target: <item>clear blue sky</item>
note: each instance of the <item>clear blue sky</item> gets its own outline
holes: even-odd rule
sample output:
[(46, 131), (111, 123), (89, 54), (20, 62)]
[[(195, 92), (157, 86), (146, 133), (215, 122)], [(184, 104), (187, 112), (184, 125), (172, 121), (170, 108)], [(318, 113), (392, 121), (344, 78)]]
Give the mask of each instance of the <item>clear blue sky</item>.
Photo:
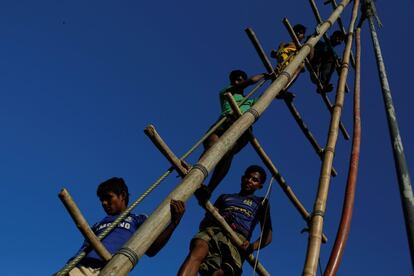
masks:
[[(0, 110), (0, 174), (3, 182), (2, 275), (49, 275), (59, 269), (79, 248), (82, 238), (57, 196), (61, 188), (67, 187), (90, 224), (105, 216), (94, 191), (99, 183), (113, 176), (123, 177), (127, 182), (134, 200), (170, 166), (141, 131), (151, 122), (177, 155), (182, 155), (219, 116), (218, 90), (228, 84), (227, 73), (236, 68), (245, 69), (250, 75), (265, 71), (243, 29), (253, 27), (267, 52), (289, 37), (281, 22), (285, 15), (293, 24), (300, 23), (308, 26), (308, 33), (313, 32), (315, 22), (307, 1), (130, 1), (44, 1), (2, 1), (0, 8), (0, 89), (1, 93)], [(409, 275), (412, 271), (385, 114), (370, 36), (365, 25), (362, 34), (362, 138), (360, 167), (353, 222), (348, 243), (338, 275)], [(309, 211), (313, 206), (321, 163), (282, 102), (276, 100), (254, 126), (256, 135), (281, 172)], [(378, 1), (377, 8), (384, 27), (378, 30), (411, 176), (414, 172), (414, 133), (410, 126), (412, 103), (410, 66), (414, 63), (409, 47), (414, 41), (410, 21), (414, 8), (414, 0), (405, 0), (392, 4), (387, 1)], [(305, 224), (277, 185), (274, 185), (271, 199), (274, 234), (273, 243), (259, 254), (262, 262), (273, 275), (299, 275), (303, 269), (307, 239), (307, 234), (299, 234)], [(203, 213), (192, 197), (188, 202), (185, 216), (167, 246), (154, 258), (143, 257), (130, 275), (174, 275), (188, 252), (189, 241), (196, 232)], [(331, 242), (322, 246), (321, 263), (325, 266), (335, 237), (341, 210), (351, 144), (339, 136), (334, 164), (340, 175), (332, 180), (324, 229)], [(296, 105), (322, 146), (326, 143), (329, 115), (305, 72), (291, 89), (297, 94)], [(224, 192), (238, 192), (241, 172), (248, 165), (261, 162), (249, 146), (236, 157), (231, 171), (213, 197)], [(173, 174), (136, 209), (136, 213), (151, 213), (180, 180)], [(343, 120), (348, 129), (352, 130), (352, 92), (346, 98)], [(318, 3), (324, 19), (330, 14), (331, 8)], [(343, 17), (348, 26), (351, 11), (349, 6)], [(201, 152), (200, 148), (188, 161), (194, 164)], [(354, 74), (351, 70), (349, 83), (352, 88)], [(245, 275), (251, 274), (251, 269), (245, 264)]]

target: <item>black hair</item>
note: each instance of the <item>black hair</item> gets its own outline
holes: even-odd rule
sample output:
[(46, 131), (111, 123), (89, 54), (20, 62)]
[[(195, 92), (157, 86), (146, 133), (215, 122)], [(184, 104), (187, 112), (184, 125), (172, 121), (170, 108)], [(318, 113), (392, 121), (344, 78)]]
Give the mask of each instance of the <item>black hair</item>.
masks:
[(293, 28), (294, 32), (297, 34), (297, 33), (301, 33), (305, 34), (306, 32), (306, 27), (304, 25), (300, 24), (296, 24)]
[(240, 76), (242, 76), (245, 80), (247, 79), (247, 75), (246, 72), (245, 72), (241, 70), (233, 70), (229, 75), (229, 79), (231, 83)]
[(245, 170), (244, 174), (245, 176), (249, 174), (250, 173), (254, 172), (258, 172), (260, 174), (261, 178), (261, 184), (263, 184), (266, 180), (267, 176), (265, 171), (261, 166), (255, 165), (251, 165)]
[(338, 30), (336, 31), (334, 31), (331, 36), (332, 37), (333, 37), (337, 36), (342, 42), (345, 38), (345, 36), (343, 32)]
[(105, 181), (100, 184), (99, 185), (97, 189), (97, 196), (101, 198), (102, 197), (109, 192), (112, 192), (119, 196), (124, 193), (126, 204), (128, 206), (129, 196), (128, 188), (123, 178), (115, 177), (113, 177)]

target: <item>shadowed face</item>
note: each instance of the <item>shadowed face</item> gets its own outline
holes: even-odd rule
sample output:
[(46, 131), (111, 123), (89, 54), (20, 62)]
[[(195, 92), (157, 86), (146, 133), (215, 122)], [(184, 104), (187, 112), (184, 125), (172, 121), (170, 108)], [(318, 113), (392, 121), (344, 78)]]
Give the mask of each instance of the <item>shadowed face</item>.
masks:
[(122, 194), (118, 195), (113, 192), (106, 192), (105, 194), (100, 197), (100, 200), (103, 208), (108, 215), (117, 215), (123, 212), (126, 208), (126, 203), (124, 194)]
[(254, 171), (242, 176), (241, 183), (241, 193), (246, 194), (252, 194), (257, 190), (262, 188), (262, 178), (259, 172)]

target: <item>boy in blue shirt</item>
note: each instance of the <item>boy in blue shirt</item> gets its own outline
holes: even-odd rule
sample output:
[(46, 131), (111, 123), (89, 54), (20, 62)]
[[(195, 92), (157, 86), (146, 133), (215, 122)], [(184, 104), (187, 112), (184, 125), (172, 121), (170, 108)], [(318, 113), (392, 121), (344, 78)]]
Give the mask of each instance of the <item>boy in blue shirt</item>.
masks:
[[(97, 195), (107, 216), (99, 222), (92, 226), (92, 229), (97, 236), (105, 230), (121, 213), (127, 209), (129, 198), (128, 188), (122, 178), (114, 177), (98, 185)], [(117, 227), (102, 240), (103, 244), (112, 255), (118, 251), (129, 239), (134, 233), (146, 220), (147, 216), (142, 214), (138, 215), (133, 214), (129, 214)], [(155, 256), (163, 247), (167, 242), (181, 219), (185, 211), (184, 203), (180, 201), (171, 200), (171, 222), (149, 248), (145, 254), (151, 257)], [(68, 275), (72, 276), (83, 275), (98, 275), (100, 271), (105, 265), (105, 261), (101, 259), (99, 255), (94, 250), (90, 250), (87, 254), (76, 267), (71, 270)], [(85, 241), (80, 250), (81, 251), (88, 247), (89, 244)]]
[[(241, 275), (242, 271), (242, 264), (246, 256), (254, 251), (267, 246), (272, 241), (272, 230), (270, 214), (270, 207), (268, 201), (262, 197), (258, 197), (253, 194), (262, 187), (266, 179), (266, 173), (262, 167), (254, 165), (247, 168), (241, 179), (241, 188), (239, 193), (233, 194), (224, 194), (219, 197), (214, 205), (226, 221), (244, 242), (241, 247), (236, 247), (226, 235), (214, 219), (208, 213), (200, 224), (200, 232), (193, 237), (190, 246), (190, 252), (181, 267), (178, 274), (180, 276), (195, 276), (198, 272), (202, 275)], [(251, 236), (257, 223), (259, 223), (263, 232), (262, 243), (258, 238), (255, 242), (250, 243)]]

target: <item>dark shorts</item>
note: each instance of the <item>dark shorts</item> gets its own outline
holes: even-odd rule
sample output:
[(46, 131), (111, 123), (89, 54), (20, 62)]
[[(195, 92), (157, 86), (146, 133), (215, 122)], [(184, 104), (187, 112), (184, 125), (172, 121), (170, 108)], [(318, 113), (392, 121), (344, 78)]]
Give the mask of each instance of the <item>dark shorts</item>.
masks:
[[(229, 116), (230, 117), (225, 117), (225, 121), (212, 132), (212, 134), (214, 134), (220, 137), (224, 134), (237, 119), (234, 118)], [(248, 132), (252, 130), (251, 126), (239, 139), (233, 149), (235, 154), (236, 153), (237, 153), (248, 143), (250, 136)], [(224, 117), (220, 117), (209, 129), (210, 130)], [(204, 139), (204, 148), (207, 148), (208, 139)]]
[[(207, 256), (204, 261), (200, 266), (199, 271), (200, 275), (204, 276), (211, 275), (217, 270), (222, 269), (225, 273), (225, 275), (241, 275), (242, 271), (242, 264), (244, 260), (241, 255), (238, 249), (231, 241), (222, 231), (221, 227), (216, 227), (208, 227), (201, 231), (192, 238), (194, 239), (199, 239), (203, 240), (207, 242), (209, 246), (209, 251)], [(240, 235), (241, 239), (243, 237)]]

